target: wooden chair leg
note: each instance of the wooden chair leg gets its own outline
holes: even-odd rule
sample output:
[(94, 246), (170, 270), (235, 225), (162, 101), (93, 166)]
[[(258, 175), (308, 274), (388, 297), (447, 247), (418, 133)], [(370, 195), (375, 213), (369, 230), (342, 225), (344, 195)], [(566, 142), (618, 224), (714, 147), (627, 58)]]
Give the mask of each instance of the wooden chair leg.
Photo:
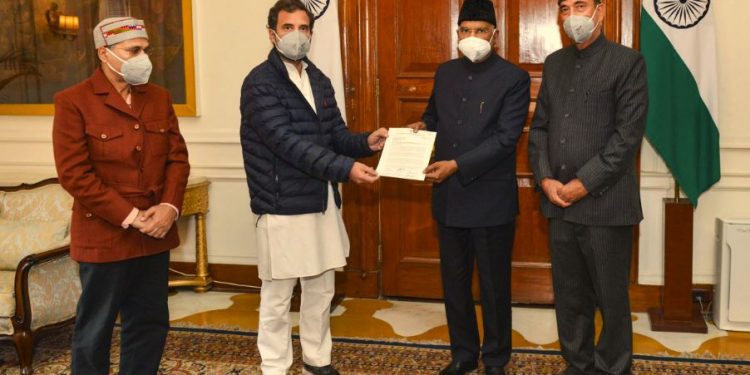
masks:
[(34, 352), (34, 339), (33, 335), (27, 332), (22, 332), (13, 336), (13, 339), (19, 361), (20, 371), (20, 375), (30, 375), (33, 373), (32, 364)]

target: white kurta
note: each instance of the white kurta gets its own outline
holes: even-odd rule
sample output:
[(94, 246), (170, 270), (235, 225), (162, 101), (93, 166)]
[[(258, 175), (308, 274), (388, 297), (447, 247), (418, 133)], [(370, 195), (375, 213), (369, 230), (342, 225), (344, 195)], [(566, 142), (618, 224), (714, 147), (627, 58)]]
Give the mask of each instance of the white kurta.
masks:
[(263, 215), (258, 221), (256, 231), (258, 258), (258, 272), (260, 280), (282, 279), (304, 277), (317, 275), (327, 270), (345, 266), (349, 253), (350, 245), (339, 208), (335, 205), (332, 188), (329, 184), (328, 193), (328, 203), (325, 213), (315, 213), (296, 215)]
[[(339, 208), (335, 205), (332, 186), (329, 182), (326, 212), (295, 215), (263, 215), (257, 223), (256, 232), (258, 259), (258, 273), (261, 280), (283, 279), (313, 276), (328, 270), (344, 266), (349, 253), (350, 245)], [(301, 75), (292, 64), (285, 62), (290, 78), (313, 108), (317, 112), (305, 62)]]

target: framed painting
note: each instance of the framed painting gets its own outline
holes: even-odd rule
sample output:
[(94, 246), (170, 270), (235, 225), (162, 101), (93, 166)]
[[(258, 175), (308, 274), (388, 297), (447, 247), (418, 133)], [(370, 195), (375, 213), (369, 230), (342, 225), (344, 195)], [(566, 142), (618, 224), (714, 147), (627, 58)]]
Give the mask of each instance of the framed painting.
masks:
[(196, 116), (195, 79), (191, 0), (16, 0), (12, 1), (0, 1), (0, 115), (50, 115), (54, 113), (53, 98), (55, 93), (87, 79), (99, 65), (93, 40), (92, 29), (100, 20), (109, 17), (128, 15), (144, 20), (149, 36), (150, 49), (149, 56), (154, 67), (149, 81), (167, 89), (171, 92), (177, 116)]

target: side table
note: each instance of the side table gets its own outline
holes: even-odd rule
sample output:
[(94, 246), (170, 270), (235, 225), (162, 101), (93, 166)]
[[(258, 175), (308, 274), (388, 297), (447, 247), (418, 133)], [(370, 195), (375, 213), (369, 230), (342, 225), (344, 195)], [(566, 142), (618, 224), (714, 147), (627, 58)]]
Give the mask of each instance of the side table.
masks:
[(211, 289), (213, 281), (209, 273), (207, 256), (206, 219), (205, 215), (208, 213), (209, 203), (208, 187), (211, 181), (203, 177), (191, 177), (188, 182), (184, 196), (181, 217), (195, 216), (195, 229), (196, 267), (195, 276), (170, 276), (169, 287), (173, 287), (192, 286), (196, 292), (200, 293), (205, 292)]

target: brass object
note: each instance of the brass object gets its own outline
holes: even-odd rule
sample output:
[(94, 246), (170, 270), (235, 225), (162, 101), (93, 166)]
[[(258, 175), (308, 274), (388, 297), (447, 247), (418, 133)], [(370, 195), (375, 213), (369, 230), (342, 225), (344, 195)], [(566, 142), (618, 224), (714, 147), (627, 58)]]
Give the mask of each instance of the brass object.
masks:
[(78, 16), (65, 15), (59, 10), (59, 6), (56, 2), (52, 2), (49, 9), (45, 13), (45, 17), (49, 28), (52, 34), (62, 39), (74, 40), (77, 36), (80, 28)]
[(213, 281), (208, 270), (206, 227), (205, 215), (208, 213), (209, 203), (208, 187), (211, 183), (205, 178), (191, 178), (188, 182), (184, 196), (181, 217), (195, 216), (195, 227), (196, 267), (195, 276), (170, 276), (169, 287), (193, 286), (195, 291), (199, 293), (205, 292), (211, 289)]

